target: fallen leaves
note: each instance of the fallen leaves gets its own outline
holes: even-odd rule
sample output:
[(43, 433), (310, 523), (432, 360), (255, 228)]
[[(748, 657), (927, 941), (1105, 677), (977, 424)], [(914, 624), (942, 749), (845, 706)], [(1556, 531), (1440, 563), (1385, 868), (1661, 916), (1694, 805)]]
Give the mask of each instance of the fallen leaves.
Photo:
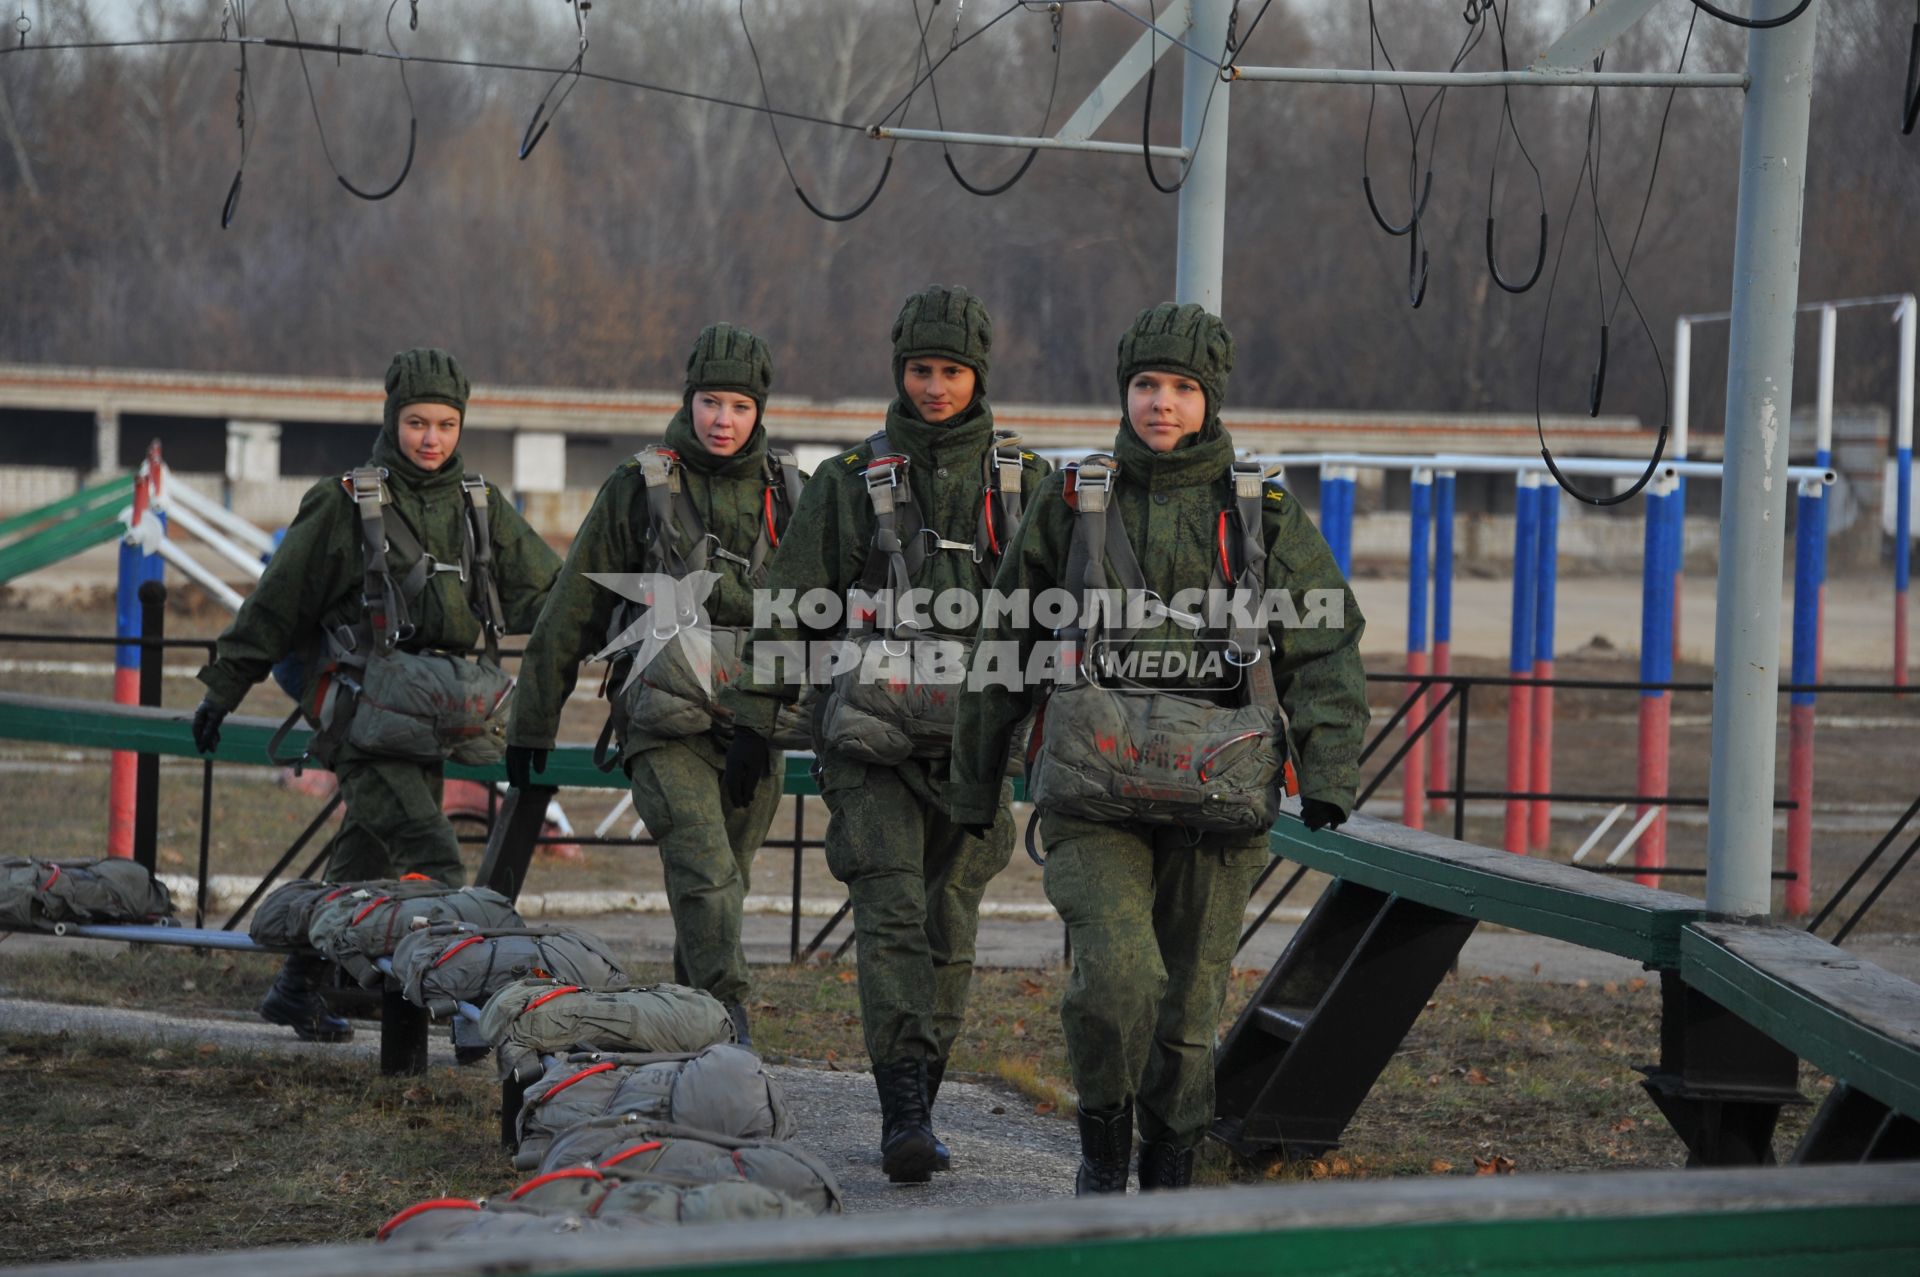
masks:
[(1430, 1162), (1428, 1170), (1433, 1174), (1447, 1174), (1453, 1170), (1453, 1164), (1442, 1159), (1436, 1158)]
[(838, 973), (837, 978), (840, 983), (847, 984), (853, 983), (857, 978), (857, 974), (854, 969), (850, 968)]
[(1010, 1028), (1011, 1035), (1017, 1038), (1023, 1038), (1027, 1036), (1027, 1024), (1025, 1019), (1021, 1018), (1016, 1020)]
[(1047, 1115), (1053, 1113), (1057, 1106), (1051, 1101), (1041, 1100), (1034, 1105), (1033, 1112), (1037, 1115)]
[(1485, 1159), (1476, 1154), (1474, 1160), (1476, 1175), (1488, 1175), (1513, 1174), (1516, 1167), (1516, 1161), (1499, 1153)]
[(1047, 986), (1028, 977), (1022, 976), (1019, 980), (1019, 987), (1022, 994), (1029, 997), (1039, 997), (1047, 992)]

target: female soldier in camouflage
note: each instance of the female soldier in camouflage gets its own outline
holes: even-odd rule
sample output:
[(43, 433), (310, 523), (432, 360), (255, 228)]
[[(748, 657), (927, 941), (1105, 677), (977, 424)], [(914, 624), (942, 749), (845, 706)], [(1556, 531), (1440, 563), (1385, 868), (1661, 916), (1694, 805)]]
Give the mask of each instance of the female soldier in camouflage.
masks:
[[(838, 684), (815, 717), (816, 775), (830, 814), (825, 850), (831, 872), (848, 887), (853, 907), (863, 1029), (881, 1100), (883, 1169), (896, 1182), (922, 1182), (948, 1161), (931, 1128), (929, 1111), (965, 1015), (981, 894), (1011, 855), (1010, 789), (986, 796), (968, 831), (947, 812), (952, 707), (962, 683), (925, 695), (917, 673), (892, 686), (923, 711), (920, 721), (887, 723), (894, 734), (917, 738), (911, 755), (879, 763), (857, 738), (836, 741), (833, 726)], [(955, 628), (941, 623), (940, 601), (977, 604), (1028, 495), (1037, 490), (1046, 464), (995, 432), (985, 387), (993, 329), (983, 303), (964, 288), (935, 286), (909, 297), (892, 327), (895, 397), (882, 433), (821, 465), (771, 566), (770, 595), (860, 591), (900, 606), (899, 576), (934, 600), (929, 637)], [(794, 700), (801, 687), (780, 678), (769, 653), (854, 630), (875, 646), (910, 646), (893, 631), (876, 636), (864, 621), (815, 631), (795, 622), (798, 616), (755, 630), (743, 682), (722, 696), (737, 720), (725, 776), (736, 803), (744, 802), (770, 767), (765, 740), (780, 704)], [(930, 702), (946, 704), (944, 725)]]
[[(767, 343), (744, 328), (722, 323), (701, 331), (688, 362), (683, 406), (667, 426), (664, 449), (649, 449), (619, 466), (603, 485), (575, 540), (526, 650), (509, 731), (508, 768), (510, 783), (525, 787), (544, 763), (582, 658), (609, 643), (616, 616), (628, 620), (619, 593), (589, 575), (655, 573), (680, 578), (702, 568), (718, 575), (703, 608), (711, 627), (747, 627), (752, 619), (752, 593), (779, 528), (774, 520), (789, 500), (782, 463), (771, 454), (762, 415), (773, 377)], [(742, 1043), (750, 1041), (745, 1006), (750, 979), (741, 941), (742, 909), (754, 863), (783, 789), (778, 776), (764, 775), (746, 802), (730, 809), (721, 792), (721, 771), (731, 730), (705, 713), (662, 715), (648, 709), (634, 656), (627, 656), (612, 671), (608, 699), (635, 708), (632, 718), (615, 709), (622, 760), (631, 779), (635, 809), (658, 842), (675, 929), (675, 979), (710, 992), (728, 1006)], [(657, 607), (643, 628), (665, 632)], [(675, 639), (660, 656), (677, 659)]]
[[(1069, 926), (1075, 966), (1061, 1008), (1071, 1071), (1079, 1095), (1082, 1156), (1077, 1193), (1125, 1191), (1136, 1110), (1142, 1141), (1138, 1176), (1142, 1190), (1189, 1183), (1194, 1150), (1213, 1118), (1212, 1052), (1231, 962), (1254, 877), (1268, 858), (1265, 833), (1207, 833), (1131, 820), (1093, 820), (1042, 810), (1046, 892)], [(1194, 305), (1164, 305), (1144, 311), (1119, 342), (1118, 378), (1125, 415), (1113, 445), (1117, 470), (1104, 513), (1122, 523), (1149, 598), (1172, 601), (1184, 590), (1207, 591), (1230, 554), (1227, 513), (1258, 508), (1265, 569), (1253, 575), (1266, 592), (1324, 590), (1344, 605), (1336, 623), (1312, 628), (1269, 627), (1273, 678), (1302, 766), (1303, 819), (1313, 828), (1341, 823), (1354, 804), (1357, 753), (1368, 714), (1358, 648), (1363, 619), (1323, 539), (1289, 494), (1254, 481), (1243, 508), (1236, 492), (1233, 443), (1218, 417), (1232, 360), (1232, 341), (1221, 320)], [(958, 822), (984, 821), (993, 814), (1011, 732), (1039, 699), (1032, 684), (986, 680), (961, 707), (950, 809)], [(1003, 561), (994, 589), (1003, 594), (1081, 589), (1068, 571), (1078, 518), (1062, 475), (1049, 480)], [(982, 627), (976, 664), (996, 651), (1017, 650), (1019, 670), (1050, 632), (1029, 620)], [(1130, 630), (1137, 642), (1167, 651), (1208, 641), (1166, 619)], [(1183, 682), (1179, 690), (1224, 707), (1231, 689)], [(1102, 554), (1104, 578), (1120, 585), (1130, 573)], [(1235, 684), (1251, 673), (1222, 666)]]
[[(459, 448), (470, 383), (453, 358), (441, 350), (414, 349), (395, 356), (387, 372), (384, 420), (368, 465), (383, 472), (388, 574), (400, 587), (412, 628), (398, 643), (400, 651), (470, 653), (492, 605), (471, 566), (471, 509), (483, 503), (501, 628), (510, 634), (529, 631), (559, 566), (559, 559), (492, 484), (485, 485), (484, 503), (466, 484)], [(194, 741), (204, 753), (217, 748), (220, 723), (284, 655), (312, 651), (321, 632), (370, 634), (362, 612), (366, 565), (362, 524), (349, 478), (325, 478), (310, 489), (257, 586), (218, 641), (214, 659), (198, 675), (208, 689), (193, 718)], [(325, 761), (337, 775), (346, 815), (329, 846), (326, 874), (331, 881), (363, 881), (416, 872), (458, 886), (465, 880), (456, 837), (441, 808), (442, 766), (371, 754), (342, 741)], [(316, 989), (325, 965), (308, 954), (290, 959), (260, 1009), (261, 1016), (310, 1040), (343, 1040), (352, 1034), (346, 1020), (329, 1014)], [(318, 659), (308, 659), (304, 672), (310, 681), (318, 672)]]

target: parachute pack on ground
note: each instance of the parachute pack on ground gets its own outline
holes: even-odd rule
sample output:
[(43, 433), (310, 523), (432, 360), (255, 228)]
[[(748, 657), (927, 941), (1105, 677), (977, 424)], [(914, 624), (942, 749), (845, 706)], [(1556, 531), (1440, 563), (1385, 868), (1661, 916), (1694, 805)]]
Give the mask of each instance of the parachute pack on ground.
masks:
[(127, 859), (56, 861), (25, 857), (0, 859), (0, 927), (49, 929), (60, 922), (140, 924), (171, 923), (172, 906), (169, 891), (144, 866)]

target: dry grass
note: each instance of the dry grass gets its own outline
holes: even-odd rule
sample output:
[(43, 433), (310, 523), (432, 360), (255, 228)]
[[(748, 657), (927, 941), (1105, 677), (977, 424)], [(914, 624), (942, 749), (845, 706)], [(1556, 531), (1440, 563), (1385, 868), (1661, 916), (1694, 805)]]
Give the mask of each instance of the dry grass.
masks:
[[(490, 1070), (437, 1068), (426, 1079), (380, 1079), (366, 1061), (239, 1054), (218, 1048), (131, 1048), (121, 1043), (0, 1033), (0, 1166), (6, 1166), (0, 1225), (14, 1260), (45, 1260), (362, 1238), (397, 1208), (430, 1195), (480, 1195), (498, 1187), (505, 1163), (495, 1143), (497, 1090)], [(1685, 1151), (1639, 1086), (1633, 1065), (1657, 1057), (1658, 987), (1642, 982), (1559, 987), (1475, 978), (1445, 981), (1385, 1071), (1336, 1151), (1311, 1162), (1244, 1165), (1208, 1145), (1196, 1170), (1199, 1182), (1678, 1167)], [(271, 958), (135, 948), (90, 952), (48, 944), (0, 947), (0, 993), (73, 1003), (245, 1014), (273, 973)], [(1074, 1106), (1057, 1012), (1064, 971), (978, 971), (968, 1029), (955, 1051), (953, 1074), (1006, 1085), (1039, 1111), (1070, 1117)], [(755, 1045), (772, 1061), (863, 1071), (856, 974), (846, 964), (756, 968)], [(1233, 976), (1229, 1015), (1250, 996), (1261, 974), (1247, 969)], [(1776, 1148), (1785, 1155), (1811, 1110), (1787, 1113)], [(1803, 1084), (1815, 1100), (1828, 1083), (1808, 1071)], [(638, 979), (665, 974), (639, 964)]]

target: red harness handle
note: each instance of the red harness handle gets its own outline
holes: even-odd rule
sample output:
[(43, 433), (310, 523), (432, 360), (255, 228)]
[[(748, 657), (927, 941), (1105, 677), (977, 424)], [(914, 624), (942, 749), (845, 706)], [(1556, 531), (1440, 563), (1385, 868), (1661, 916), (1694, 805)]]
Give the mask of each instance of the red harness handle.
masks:
[(403, 1210), (391, 1218), (379, 1228), (376, 1234), (376, 1242), (384, 1242), (394, 1229), (411, 1219), (430, 1210), (451, 1208), (479, 1211), (483, 1209), (479, 1203), (468, 1199), (438, 1198), (418, 1203)]
[(539, 1098), (536, 1104), (544, 1104), (566, 1089), (587, 1077), (614, 1069), (618, 1065), (614, 1062), (608, 1061), (584, 1069), (554, 1086)]
[(541, 1175), (516, 1188), (509, 1196), (509, 1201), (517, 1201), (525, 1194), (547, 1183), (567, 1179), (589, 1178), (598, 1181), (604, 1178), (599, 1172), (589, 1166), (577, 1166), (554, 1171)]
[(638, 1144), (626, 1149), (611, 1157), (603, 1160), (597, 1164), (601, 1169), (610, 1168), (627, 1159), (645, 1152), (653, 1151), (664, 1147), (664, 1142), (656, 1139)]
[(581, 991), (582, 987), (575, 985), (568, 985), (553, 990), (531, 1001), (516, 1015), (525, 1013), (549, 1001), (566, 994)]
[(443, 952), (441, 956), (434, 961), (432, 967), (437, 968), (466, 947), (481, 942), (485, 937), (476, 934), (465, 939)]

